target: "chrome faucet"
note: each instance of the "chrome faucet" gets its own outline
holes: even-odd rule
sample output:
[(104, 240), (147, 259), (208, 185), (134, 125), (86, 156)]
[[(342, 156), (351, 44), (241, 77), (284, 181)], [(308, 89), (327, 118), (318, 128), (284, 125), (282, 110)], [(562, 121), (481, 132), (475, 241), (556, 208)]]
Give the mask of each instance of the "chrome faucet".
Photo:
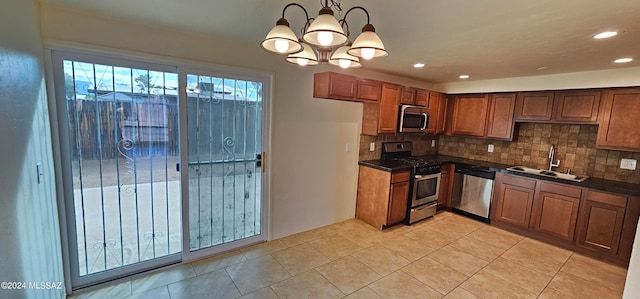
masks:
[(553, 163), (555, 152), (555, 144), (551, 144), (549, 155), (549, 166), (548, 171), (552, 171), (553, 166), (554, 167), (558, 167), (560, 164), (560, 160), (558, 159), (556, 164)]

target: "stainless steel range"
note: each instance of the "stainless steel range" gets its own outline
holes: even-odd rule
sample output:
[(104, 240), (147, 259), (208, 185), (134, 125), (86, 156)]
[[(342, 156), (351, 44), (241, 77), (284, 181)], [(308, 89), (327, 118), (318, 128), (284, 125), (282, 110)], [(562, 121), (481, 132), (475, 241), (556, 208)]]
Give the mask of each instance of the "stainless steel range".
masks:
[(382, 160), (395, 160), (404, 164), (412, 165), (411, 169), (412, 179), (410, 185), (409, 203), (407, 209), (407, 217), (405, 221), (408, 225), (435, 215), (437, 208), (437, 201), (439, 192), (441, 165), (439, 161), (429, 159), (428, 157), (412, 157), (412, 142), (388, 142), (383, 144), (382, 151)]

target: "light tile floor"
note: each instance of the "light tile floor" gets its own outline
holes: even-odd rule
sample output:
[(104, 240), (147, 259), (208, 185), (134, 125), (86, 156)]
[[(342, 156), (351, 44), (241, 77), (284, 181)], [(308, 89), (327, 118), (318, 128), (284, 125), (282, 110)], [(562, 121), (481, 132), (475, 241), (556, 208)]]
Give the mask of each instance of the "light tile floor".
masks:
[(172, 267), (159, 272), (75, 294), (71, 298), (345, 298), (596, 298), (621, 298), (626, 274), (625, 269), (527, 238), (454, 214), (443, 212), (430, 219), (408, 226), (399, 225), (381, 232), (358, 220), (354, 219), (190, 263)]

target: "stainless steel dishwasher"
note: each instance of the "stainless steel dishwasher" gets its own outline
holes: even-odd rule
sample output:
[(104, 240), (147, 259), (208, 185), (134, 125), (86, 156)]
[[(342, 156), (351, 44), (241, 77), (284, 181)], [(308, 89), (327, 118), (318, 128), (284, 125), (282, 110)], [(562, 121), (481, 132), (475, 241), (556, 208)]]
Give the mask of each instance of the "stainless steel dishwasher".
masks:
[(495, 172), (486, 167), (466, 164), (455, 164), (455, 170), (451, 203), (452, 211), (484, 222), (489, 223), (489, 212), (491, 203)]

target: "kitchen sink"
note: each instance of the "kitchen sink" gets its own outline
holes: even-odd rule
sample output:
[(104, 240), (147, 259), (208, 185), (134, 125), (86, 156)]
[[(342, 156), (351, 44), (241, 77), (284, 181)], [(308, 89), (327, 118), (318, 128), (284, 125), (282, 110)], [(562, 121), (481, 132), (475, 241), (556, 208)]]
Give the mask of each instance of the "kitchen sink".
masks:
[(544, 170), (526, 167), (527, 166), (513, 166), (506, 169), (508, 170), (523, 173), (531, 174), (545, 177), (549, 177), (572, 181), (577, 182), (581, 182), (589, 178), (588, 176), (577, 175), (561, 173), (562, 172)]

